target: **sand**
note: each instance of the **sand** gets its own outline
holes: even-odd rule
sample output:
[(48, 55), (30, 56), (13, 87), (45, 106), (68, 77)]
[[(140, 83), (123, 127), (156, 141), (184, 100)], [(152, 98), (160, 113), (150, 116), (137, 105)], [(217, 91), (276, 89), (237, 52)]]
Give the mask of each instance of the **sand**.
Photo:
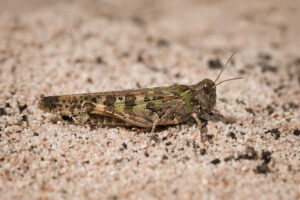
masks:
[[(297, 0), (281, 1), (240, 1), (236, 0), (188, 1), (146, 0), (120, 1), (43, 1), (39, 0), (19, 1), (0, 1), (0, 199), (300, 199), (300, 193), (300, 42), (299, 9)], [(130, 89), (178, 84), (193, 84), (205, 78), (215, 79), (222, 66), (233, 52), (236, 53), (231, 63), (221, 76), (221, 80), (242, 76), (243, 80), (228, 82), (217, 87), (218, 97), (213, 119), (207, 122), (205, 142), (201, 142), (197, 125), (192, 120), (180, 125), (163, 128), (156, 132), (157, 140), (148, 150), (141, 149), (149, 139), (149, 133), (140, 133), (120, 127), (93, 128), (86, 125), (76, 125), (60, 117), (38, 110), (37, 103), (42, 96)]]

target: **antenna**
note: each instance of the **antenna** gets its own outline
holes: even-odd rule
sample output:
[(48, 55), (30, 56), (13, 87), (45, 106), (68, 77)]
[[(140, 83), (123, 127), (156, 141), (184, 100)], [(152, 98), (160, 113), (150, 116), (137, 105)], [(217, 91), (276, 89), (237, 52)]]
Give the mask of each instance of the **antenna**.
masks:
[(216, 83), (216, 82), (219, 78), (220, 76), (223, 72), (227, 66), (228, 64), (231, 60), (235, 53), (234, 51), (231, 56), (229, 58), (224, 66), (221, 70), (219, 74), (214, 82)]
[(243, 77), (236, 77), (238, 78), (233, 78), (224, 80), (220, 82), (211, 88), (214, 88), (222, 83), (229, 81), (236, 80), (243, 79)]

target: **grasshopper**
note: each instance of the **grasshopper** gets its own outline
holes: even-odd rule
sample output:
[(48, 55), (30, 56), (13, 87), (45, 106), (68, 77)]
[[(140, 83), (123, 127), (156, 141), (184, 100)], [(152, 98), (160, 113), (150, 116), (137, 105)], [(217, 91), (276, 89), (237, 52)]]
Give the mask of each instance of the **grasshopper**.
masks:
[(38, 106), (41, 110), (55, 114), (71, 116), (74, 121), (82, 124), (86, 123), (94, 125), (115, 126), (136, 127), (149, 131), (153, 134), (157, 126), (172, 125), (183, 123), (193, 117), (201, 129), (202, 126), (200, 118), (204, 118), (207, 114), (211, 113), (216, 103), (216, 86), (226, 81), (234, 80), (239, 78), (229, 79), (216, 83), (216, 82), (233, 56), (233, 53), (217, 77), (215, 81), (209, 79), (205, 79), (193, 85), (178, 85), (163, 87), (146, 88), (140, 89), (106, 92), (51, 96), (42, 97), (38, 104)]

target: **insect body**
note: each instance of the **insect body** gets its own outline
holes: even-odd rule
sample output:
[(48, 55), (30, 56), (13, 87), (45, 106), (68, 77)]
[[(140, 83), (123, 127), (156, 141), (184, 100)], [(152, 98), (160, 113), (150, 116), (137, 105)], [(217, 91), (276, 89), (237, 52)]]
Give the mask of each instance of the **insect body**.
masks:
[[(167, 125), (175, 125), (186, 121), (192, 117), (201, 126), (200, 118), (211, 112), (216, 103), (216, 86), (224, 81), (217, 83), (209, 79), (205, 79), (193, 85), (179, 85), (164, 87), (147, 88), (143, 89), (117, 91), (111, 92), (90, 93), (82, 94), (43, 97), (38, 104), (39, 108), (47, 112), (62, 115), (67, 115), (72, 117), (76, 122), (106, 125), (111, 126), (123, 126), (138, 127), (149, 130), (153, 133), (156, 126)], [(224, 69), (223, 68), (216, 80), (217, 80)]]
[(109, 92), (92, 93), (73, 95), (52, 96), (44, 97), (39, 101), (39, 108), (47, 112), (62, 115), (68, 115), (73, 117), (77, 122), (86, 122), (97, 119), (104, 125), (115, 125), (122, 124), (122, 120), (124, 126), (135, 126), (145, 128), (152, 128), (157, 125), (169, 125), (178, 124), (186, 121), (191, 117), (193, 113), (199, 115), (211, 112), (216, 102), (216, 92), (215, 83), (207, 78), (194, 85), (179, 85), (167, 87), (146, 88), (144, 89)]

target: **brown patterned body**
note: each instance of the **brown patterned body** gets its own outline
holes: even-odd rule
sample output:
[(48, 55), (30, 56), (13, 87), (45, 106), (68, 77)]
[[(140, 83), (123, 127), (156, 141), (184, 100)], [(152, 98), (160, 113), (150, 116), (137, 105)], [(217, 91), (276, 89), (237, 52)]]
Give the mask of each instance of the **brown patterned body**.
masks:
[(69, 115), (77, 122), (82, 123), (99, 124), (113, 126), (135, 126), (145, 128), (152, 128), (153, 131), (157, 125), (167, 125), (178, 124), (187, 121), (189, 118), (201, 115), (210, 112), (214, 106), (216, 101), (216, 94), (215, 83), (208, 78), (194, 85), (179, 85), (164, 87), (149, 88), (133, 90), (127, 90), (111, 92), (90, 93), (82, 94), (54, 96), (43, 97), (38, 104), (39, 108), (47, 112), (62, 115)]
[(135, 99), (139, 98), (146, 102), (152, 100), (166, 98), (171, 95), (165, 95), (160, 92), (156, 92), (161, 88), (149, 88), (134, 90), (127, 90), (108, 92), (93, 93), (77, 94), (69, 95), (51, 96), (43, 97), (39, 102), (38, 107), (44, 111), (56, 114), (65, 115), (74, 115), (85, 113), (85, 110), (82, 110), (82, 104), (85, 102), (91, 102), (108, 106), (112, 106), (120, 104), (125, 104), (129, 108), (135, 105)]

